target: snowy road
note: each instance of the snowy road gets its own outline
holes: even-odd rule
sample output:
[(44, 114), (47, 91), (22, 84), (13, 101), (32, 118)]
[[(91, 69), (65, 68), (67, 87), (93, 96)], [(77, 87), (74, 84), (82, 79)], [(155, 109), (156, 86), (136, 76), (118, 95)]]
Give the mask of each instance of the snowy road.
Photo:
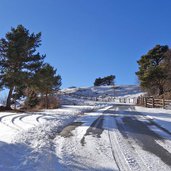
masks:
[(59, 109), (49, 110), (45, 110), (40, 112), (26, 113), (14, 113), (2, 112), (0, 116), (0, 171), (58, 171), (84, 171), (162, 171), (167, 171), (171, 170), (171, 133), (166, 128), (171, 122), (171, 111), (167, 111), (163, 109), (149, 109), (136, 107), (132, 105), (106, 103), (101, 105), (89, 105), (85, 106), (73, 105), (74, 106), (66, 105)]
[(83, 116), (72, 123), (65, 127), (55, 139), (56, 149), (56, 153), (59, 158), (59, 162), (60, 170), (93, 170), (91, 171), (99, 170), (108, 171), (112, 170), (131, 171), (143, 171), (147, 170), (151, 171), (164, 170), (166, 171), (171, 170), (171, 135), (147, 117), (136, 111), (134, 106), (126, 105), (114, 105), (114, 106), (105, 108), (96, 112), (89, 113)]

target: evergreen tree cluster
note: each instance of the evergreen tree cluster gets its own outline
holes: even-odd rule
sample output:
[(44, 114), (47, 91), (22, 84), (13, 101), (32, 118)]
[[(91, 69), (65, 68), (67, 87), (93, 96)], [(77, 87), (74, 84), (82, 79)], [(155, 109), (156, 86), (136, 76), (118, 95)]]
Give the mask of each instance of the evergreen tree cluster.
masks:
[(37, 48), (41, 46), (41, 33), (34, 34), (29, 32), (23, 25), (19, 25), (15, 28), (11, 28), (10, 32), (6, 32), (5, 38), (0, 38), (0, 88), (9, 88), (9, 93), (7, 98), (6, 107), (10, 109), (11, 104), (21, 97), (26, 97), (27, 105), (31, 107), (35, 106), (38, 102), (40, 96), (48, 96), (52, 93), (58, 90), (61, 85), (61, 76), (56, 74), (56, 70), (51, 65), (44, 62), (45, 55), (41, 55), (37, 52)]
[(115, 76), (113, 75), (109, 75), (111, 76), (108, 76), (101, 78), (100, 77), (95, 80), (94, 85), (95, 86), (103, 86), (110, 85), (114, 85)]
[(151, 95), (162, 95), (167, 92), (170, 92), (171, 90), (170, 85), (171, 87), (171, 51), (167, 45), (162, 46), (160, 45), (156, 45), (155, 47), (147, 52), (147, 54), (143, 55), (139, 61), (137, 61), (137, 62), (139, 66), (139, 71), (135, 73), (137, 75), (140, 82), (141, 87)]

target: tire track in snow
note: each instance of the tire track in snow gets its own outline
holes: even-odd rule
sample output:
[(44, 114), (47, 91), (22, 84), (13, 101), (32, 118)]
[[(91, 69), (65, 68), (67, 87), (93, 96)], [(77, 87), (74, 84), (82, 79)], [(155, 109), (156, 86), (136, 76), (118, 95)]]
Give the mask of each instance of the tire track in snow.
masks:
[(23, 116), (20, 117), (19, 120), (29, 125), (36, 126), (36, 124), (24, 121), (25, 118), (33, 115), (32, 113), (31, 115)]
[[(129, 134), (128, 136), (127, 134), (122, 132), (121, 130), (123, 125), (121, 118), (117, 118), (115, 124), (117, 125), (118, 131), (118, 140), (120, 140), (120, 146), (124, 146), (121, 148), (125, 150), (125, 154), (128, 159), (128, 162), (131, 166), (134, 162), (136, 166), (137, 164), (137, 169), (134, 170), (149, 170), (149, 171), (153, 168), (150, 169), (149, 167), (143, 159), (135, 147), (132, 145), (133, 141), (133, 140), (129, 138)], [(136, 143), (138, 142), (133, 142)]]
[(11, 117), (11, 116), (22, 115), (23, 115), (23, 113), (19, 114), (19, 113), (15, 114), (11, 114), (5, 115), (0, 117), (0, 123), (1, 123), (10, 128), (15, 130), (20, 131), (20, 129), (18, 127), (14, 126), (13, 127), (13, 123), (12, 126), (9, 124), (11, 121), (12, 124), (11, 119), (10, 118), (10, 122), (8, 121), (4, 121), (2, 120), (7, 119)]
[(119, 170), (120, 171), (121, 171), (121, 169), (118, 162), (116, 158), (116, 155), (112, 147), (112, 142), (111, 137), (108, 129), (108, 134), (109, 140), (111, 147), (112, 155), (115, 162)]
[[(145, 164), (141, 157), (133, 146), (131, 146), (131, 143), (126, 139), (125, 139), (119, 131), (116, 121), (116, 117), (111, 115), (112, 116), (106, 116), (105, 118), (107, 122), (108, 128), (108, 135), (111, 146), (113, 157), (118, 167), (121, 171), (140, 171), (149, 170), (149, 169)], [(109, 126), (112, 125), (111, 127)]]
[(0, 117), (0, 121), (1, 123), (2, 119), (6, 118), (6, 117), (18, 115), (23, 115), (23, 113), (19, 114), (19, 113), (15, 114), (12, 114), (4, 115)]
[[(14, 129), (18, 131), (24, 130), (24, 127), (23, 129), (22, 124), (26, 124), (34, 126), (36, 126), (36, 122), (37, 124), (41, 123), (40, 120), (42, 118), (48, 117), (55, 118), (55, 117), (49, 114), (39, 113), (26, 113), (28, 114), (22, 113), (14, 113), (10, 114), (6, 114), (2, 116), (0, 116), (0, 123), (12, 129)], [(31, 121), (29, 122), (24, 121), (25, 117), (26, 118), (31, 116), (35, 116), (34, 119), (34, 120), (32, 123)], [(33, 120), (33, 117), (32, 118)], [(20, 122), (22, 123), (19, 123)]]
[(47, 115), (44, 114), (36, 118), (36, 121), (40, 123), (41, 123), (40, 119), (45, 119), (46, 117), (50, 117), (54, 119), (56, 118), (56, 117), (49, 114), (50, 115), (46, 114)]
[(20, 125), (16, 123), (16, 121), (17, 119), (22, 122), (20, 118), (29, 116), (31, 115), (25, 114), (21, 115), (23, 116), (16, 116), (11, 119), (12, 124), (13, 124), (17, 127), (23, 130), (25, 130), (20, 126), (18, 126)]
[[(24, 123), (31, 125), (36, 126), (36, 124), (28, 122), (23, 121), (24, 118), (32, 116), (36, 116), (38, 114), (23, 114), (22, 116), (18, 115), (20, 116), (16, 116), (11, 119), (11, 121), (14, 125), (23, 130), (25, 130), (19, 125), (21, 124), (17, 123), (17, 121), (21, 121), (19, 122)], [(35, 119), (36, 121), (37, 116)]]
[[(4, 115), (0, 117), (0, 123), (1, 123), (12, 129), (14, 129), (18, 131), (25, 130), (16, 122), (19, 121), (20, 121), (27, 124), (35, 126), (37, 125), (35, 124), (23, 121), (24, 118), (35, 115), (39, 115), (37, 114), (29, 114), (19, 113), (15, 113), (17, 114), (12, 114)], [(36, 118), (35, 119), (36, 121)]]
[(39, 120), (45, 116), (40, 115), (42, 116), (38, 116), (36, 119), (36, 120), (39, 124), (41, 122)]
[[(116, 163), (120, 171), (132, 171), (131, 166), (130, 168), (129, 163), (123, 151), (123, 150), (120, 145), (121, 142), (118, 141), (118, 136), (117, 138), (116, 133), (117, 131), (113, 129), (114, 130), (108, 130), (108, 134), (109, 140), (111, 147), (111, 149), (114, 160)], [(109, 125), (109, 119), (108, 117), (107, 122)], [(115, 124), (113, 121), (113, 125)], [(111, 123), (111, 118), (110, 121)]]

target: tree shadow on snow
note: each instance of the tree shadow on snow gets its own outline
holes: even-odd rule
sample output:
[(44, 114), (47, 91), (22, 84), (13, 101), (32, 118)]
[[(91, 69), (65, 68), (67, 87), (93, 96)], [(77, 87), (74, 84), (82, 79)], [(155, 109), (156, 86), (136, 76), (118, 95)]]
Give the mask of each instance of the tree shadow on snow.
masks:
[(10, 144), (0, 141), (0, 171), (55, 171), (60, 169), (59, 160), (55, 154), (53, 153), (48, 149), (41, 149), (43, 150), (37, 149), (33, 149), (28, 146), (28, 145), (21, 143)]

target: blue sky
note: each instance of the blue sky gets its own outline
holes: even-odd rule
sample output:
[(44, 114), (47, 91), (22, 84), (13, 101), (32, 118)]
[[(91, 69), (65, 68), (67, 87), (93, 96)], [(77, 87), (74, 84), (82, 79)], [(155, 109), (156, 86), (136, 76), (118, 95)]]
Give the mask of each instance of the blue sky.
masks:
[(47, 55), (46, 61), (58, 69), (58, 73), (62, 76), (63, 87), (76, 86), (89, 86), (93, 84), (95, 78), (113, 74), (116, 75), (116, 84), (137, 84), (137, 80), (135, 73), (138, 67), (136, 62), (140, 57), (157, 44), (166, 44), (171, 46), (171, 0), (144, 0), (140, 1), (134, 0), (0, 0), (0, 37), (4, 37), (5, 33), (10, 30), (11, 27), (15, 27), (19, 24), (22, 24), (32, 32), (42, 32), (42, 45), (39, 51), (43, 54)]

